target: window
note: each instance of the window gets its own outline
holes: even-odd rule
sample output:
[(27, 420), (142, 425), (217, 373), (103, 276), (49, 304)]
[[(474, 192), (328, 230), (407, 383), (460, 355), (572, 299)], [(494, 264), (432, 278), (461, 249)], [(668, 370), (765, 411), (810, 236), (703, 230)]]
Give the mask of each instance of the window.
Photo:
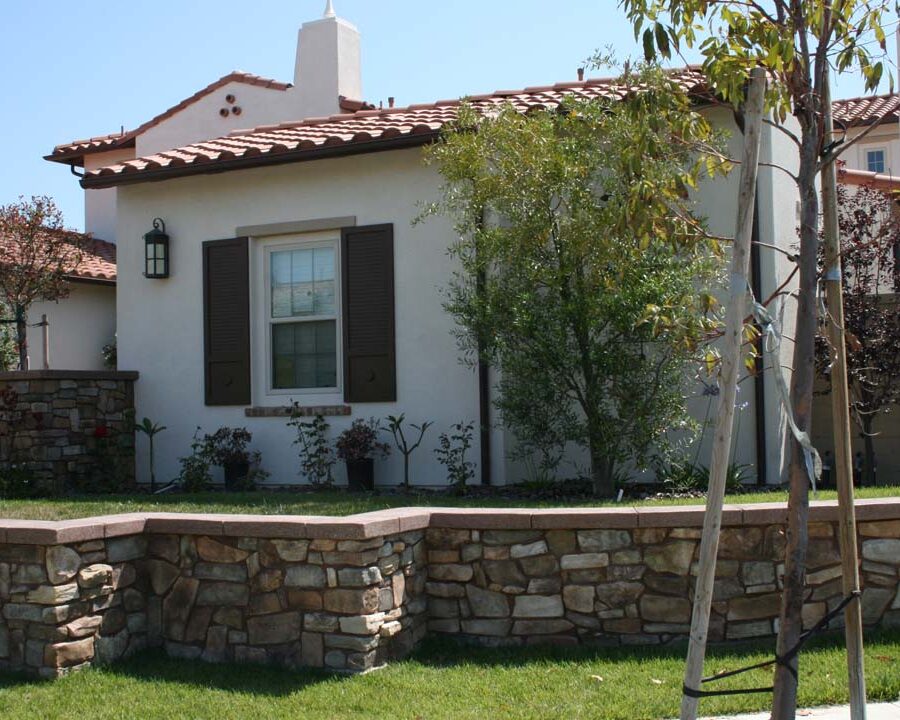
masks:
[(268, 254), (269, 277), (268, 300), (268, 321), (270, 328), (271, 388), (276, 390), (295, 389), (335, 389), (338, 385), (338, 317), (336, 271), (336, 243), (318, 243), (299, 246), (273, 247)]
[(869, 172), (884, 173), (886, 165), (886, 153), (884, 149), (866, 150), (866, 168)]

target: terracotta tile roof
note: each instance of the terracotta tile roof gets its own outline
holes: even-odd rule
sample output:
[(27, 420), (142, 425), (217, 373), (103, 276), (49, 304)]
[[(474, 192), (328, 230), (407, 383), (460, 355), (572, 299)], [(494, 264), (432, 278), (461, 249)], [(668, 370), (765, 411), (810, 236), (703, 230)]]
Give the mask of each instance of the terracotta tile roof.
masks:
[(73, 274), (74, 278), (85, 280), (92, 280), (110, 282), (115, 282), (117, 278), (116, 251), (116, 245), (103, 240), (91, 238), (85, 240), (82, 248), (83, 252), (82, 262)]
[(174, 115), (205, 96), (230, 83), (235, 82), (284, 91), (293, 85), (241, 71), (234, 71), (224, 76), (141, 125), (133, 130), (82, 140), (74, 141), (56, 146), (51, 154), (45, 159), (70, 164), (83, 165), (83, 155), (123, 148), (134, 147), (136, 137), (145, 131)]
[(882, 123), (897, 123), (900, 116), (900, 97), (896, 94), (887, 94), (883, 95), (866, 96), (833, 101), (833, 113), (835, 122), (847, 126), (863, 126), (873, 124), (884, 116)]
[[(445, 125), (456, 118), (462, 100), (450, 99), (427, 104), (412, 105), (404, 108), (368, 110), (238, 131), (226, 136), (97, 169), (85, 174), (81, 184), (85, 187), (102, 187), (169, 177), (309, 159), (343, 153), (360, 153), (423, 144), (436, 137)], [(523, 112), (533, 108), (555, 108), (566, 99), (622, 98), (630, 90), (611, 79), (592, 79), (583, 81), (496, 92), (464, 99), (483, 112), (509, 103)], [(674, 76), (687, 91), (701, 96), (707, 89), (705, 79), (696, 68), (689, 67), (673, 72)]]
[[(116, 246), (112, 243), (83, 235), (79, 243), (82, 254), (82, 260), (69, 276), (73, 280), (90, 281), (104, 283), (115, 283), (117, 278), (116, 253)], [(18, 249), (12, 240), (6, 237), (0, 237), (0, 262), (4, 259), (15, 255)]]
[(363, 110), (370, 110), (377, 109), (375, 105), (365, 101), (349, 98), (343, 95), (339, 95), (338, 98), (340, 109), (346, 113), (354, 113)]

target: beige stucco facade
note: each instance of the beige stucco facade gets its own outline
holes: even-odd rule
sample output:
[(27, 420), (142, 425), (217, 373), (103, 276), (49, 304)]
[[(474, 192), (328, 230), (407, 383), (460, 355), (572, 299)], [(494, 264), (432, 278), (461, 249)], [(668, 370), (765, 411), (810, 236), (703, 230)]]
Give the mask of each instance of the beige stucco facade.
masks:
[(101, 370), (105, 368), (102, 350), (103, 346), (115, 341), (116, 324), (115, 285), (83, 282), (70, 282), (70, 293), (66, 298), (53, 302), (44, 301), (33, 304), (29, 309), (27, 321), (31, 326), (28, 330), (30, 368), (35, 369), (44, 369), (44, 349), (42, 328), (32, 326), (40, 321), (43, 315), (47, 315), (51, 369), (80, 370)]
[[(418, 485), (442, 485), (447, 478), (433, 455), (440, 434), (459, 421), (476, 422), (480, 414), (476, 373), (460, 363), (451, 319), (443, 309), (443, 292), (455, 268), (446, 251), (455, 238), (451, 225), (441, 218), (413, 224), (424, 203), (439, 198), (440, 179), (435, 169), (424, 166), (421, 149), (416, 148), (118, 187), (118, 335), (120, 368), (138, 370), (141, 375), (136, 387), (137, 412), (169, 427), (157, 440), (157, 476), (171, 480), (178, 472), (177, 458), (188, 453), (192, 434), (199, 425), (205, 433), (224, 425), (248, 427), (274, 484), (302, 483), (293, 433), (283, 418), (246, 417), (244, 407), (208, 407), (204, 404), (203, 327), (201, 246), (204, 241), (234, 237), (246, 226), (353, 217), (357, 225), (392, 223), (394, 228), (397, 402), (353, 404), (350, 416), (329, 418), (333, 438), (354, 419), (405, 413), (409, 422), (434, 421), (434, 426), (412, 459), (412, 479)], [(266, 378), (268, 359), (262, 259), (269, 244), (327, 243), (340, 237), (337, 229), (309, 235), (267, 237), (264, 230), (250, 240), (252, 406), (283, 406), (293, 401), (317, 406), (343, 403), (342, 392), (271, 392)], [(760, 171), (760, 231), (768, 242), (793, 244), (796, 191), (770, 168)], [(735, 227), (737, 174), (707, 185), (698, 194), (698, 211), (708, 217), (712, 231), (730, 237)], [(171, 237), (171, 278), (154, 281), (141, 277), (142, 236), (155, 216), (164, 218)], [(529, 467), (508, 458), (515, 439), (498, 421), (491, 433), (491, 475), (496, 484), (527, 480)], [(765, 395), (768, 482), (779, 482), (784, 464), (781, 411), (773, 383), (768, 383)], [(753, 379), (742, 381), (740, 426), (735, 444), (738, 462), (756, 465)], [(762, 254), (763, 295), (770, 293), (786, 276), (788, 270), (780, 255)], [(401, 477), (402, 458), (396, 454), (376, 466), (376, 481), (395, 485)], [(713, 120), (734, 130), (731, 152), (739, 153), (741, 141), (728, 113), (716, 113)], [(783, 153), (779, 138), (766, 131), (763, 158)], [(707, 401), (698, 382), (692, 412), (702, 421)], [(582, 461), (574, 450), (562, 472), (571, 476)], [(469, 457), (477, 465), (480, 455), (477, 430)], [(138, 475), (146, 468), (145, 446), (139, 444)], [(786, 364), (788, 348), (784, 348), (779, 363)]]

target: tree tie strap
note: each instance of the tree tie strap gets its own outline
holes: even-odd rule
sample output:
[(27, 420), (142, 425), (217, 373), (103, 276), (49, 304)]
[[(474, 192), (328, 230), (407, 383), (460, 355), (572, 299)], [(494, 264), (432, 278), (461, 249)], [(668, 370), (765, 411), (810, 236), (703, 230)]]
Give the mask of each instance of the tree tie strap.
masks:
[[(852, 602), (859, 599), (861, 594), (859, 590), (855, 590), (849, 595), (843, 598), (839, 604), (825, 615), (808, 631), (802, 634), (795, 645), (782, 655), (777, 655), (772, 659), (734, 670), (725, 671), (701, 679), (701, 684), (714, 682), (726, 678), (774, 665), (778, 665), (786, 668), (799, 685), (799, 677), (797, 671), (791, 664), (807, 641), (824, 630), (826, 626)], [(758, 693), (767, 693), (774, 691), (774, 686), (740, 689), (704, 691), (683, 685), (683, 694), (688, 697), (697, 698)]]

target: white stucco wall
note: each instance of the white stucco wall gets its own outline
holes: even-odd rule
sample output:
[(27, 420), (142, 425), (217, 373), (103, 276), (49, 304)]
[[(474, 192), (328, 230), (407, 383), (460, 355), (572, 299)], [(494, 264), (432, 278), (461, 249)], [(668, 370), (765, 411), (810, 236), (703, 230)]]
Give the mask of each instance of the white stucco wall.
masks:
[[(395, 255), (398, 403), (353, 405), (353, 417), (383, 417), (403, 410), (410, 422), (433, 421), (437, 423), (412, 459), (412, 478), (419, 484), (440, 484), (445, 476), (432, 455), (439, 435), (455, 422), (477, 420), (477, 383), (475, 373), (459, 364), (449, 318), (442, 312), (440, 290), (452, 270), (445, 251), (450, 239), (450, 227), (440, 219), (413, 227), (410, 223), (419, 211), (417, 201), (437, 197), (438, 177), (420, 163), (420, 151), (416, 149), (124, 187), (119, 190), (119, 237), (129, 239), (119, 245), (118, 343), (120, 368), (141, 370), (136, 388), (137, 413), (169, 426), (157, 442), (157, 475), (168, 480), (178, 473), (177, 457), (186, 454), (196, 425), (210, 432), (223, 425), (248, 427), (275, 483), (298, 484), (298, 461), (293, 435), (282, 418), (245, 418), (243, 407), (205, 407), (204, 401), (201, 243), (205, 240), (233, 237), (238, 226), (355, 215), (358, 224), (394, 223)], [(163, 216), (172, 239), (172, 276), (165, 281), (141, 278), (141, 234), (155, 216)], [(396, 454), (376, 468), (378, 482), (398, 481), (401, 473), (401, 457)], [(341, 397), (294, 394), (293, 399), (309, 405), (341, 401)], [(256, 387), (253, 402), (257, 405), (284, 405), (289, 398), (263, 395)], [(353, 418), (329, 418), (334, 436), (348, 426)], [(139, 473), (145, 471), (145, 457), (138, 458)], [(478, 460), (477, 438), (470, 457)], [(263, 356), (259, 347), (253, 351), (254, 361)], [(254, 283), (262, 282), (261, 274), (253, 273)], [(256, 361), (254, 373), (265, 369)]]
[[(115, 187), (96, 190), (85, 191), (85, 232), (90, 233), (94, 238), (116, 243), (116, 195), (117, 191)], [(118, 163), (135, 157), (135, 149), (131, 148), (95, 154), (89, 154), (84, 157), (84, 171), (89, 172), (98, 168)]]
[[(859, 141), (842, 153), (841, 158), (849, 169), (868, 170), (866, 162), (866, 152), (870, 150), (885, 149), (885, 174), (900, 175), (900, 136), (897, 123), (887, 123), (873, 130)], [(852, 139), (860, 135), (865, 129), (854, 128), (848, 133), (848, 137)]]
[[(136, 140), (137, 158), (200, 141), (223, 136), (235, 131), (262, 125), (298, 119), (289, 98), (290, 92), (241, 82), (231, 82), (199, 99), (170, 117), (143, 132)], [(235, 95), (235, 103), (225, 102), (228, 95)], [(242, 109), (237, 116), (231, 111), (236, 105)], [(224, 108), (229, 110), (228, 116), (222, 117), (219, 111)]]
[[(410, 422), (432, 421), (436, 423), (412, 458), (412, 481), (425, 485), (440, 485), (446, 477), (432, 455), (439, 435), (457, 421), (478, 421), (477, 380), (475, 373), (459, 363), (450, 318), (443, 312), (441, 292), (453, 269), (445, 251), (454, 236), (446, 220), (434, 219), (412, 227), (421, 202), (438, 197), (440, 181), (435, 171), (421, 165), (421, 150), (412, 149), (120, 187), (118, 236), (129, 240), (119, 245), (118, 339), (120, 368), (141, 371), (136, 390), (137, 413), (169, 426), (157, 444), (157, 474), (167, 480), (178, 474), (177, 457), (187, 454), (192, 433), (198, 425), (208, 433), (223, 425), (248, 427), (254, 434), (254, 446), (261, 450), (272, 483), (294, 484), (300, 482), (294, 438), (283, 418), (246, 418), (242, 407), (205, 407), (203, 395), (203, 349), (201, 244), (205, 240), (235, 237), (237, 227), (355, 215), (358, 224), (394, 223), (395, 255), (398, 401), (394, 404), (355, 404), (351, 418), (329, 418), (334, 437), (356, 417), (379, 417), (404, 412)], [(763, 239), (786, 247), (794, 242), (795, 191), (765, 168), (759, 172)], [(141, 236), (155, 216), (164, 217), (172, 240), (172, 276), (165, 281), (141, 278)], [(261, 373), (265, 370), (261, 311), (257, 308), (251, 318), (254, 366), (253, 405), (284, 405), (289, 398), (308, 405), (341, 403), (341, 395), (267, 395)], [(700, 195), (699, 211), (708, 215), (712, 231), (731, 236), (735, 225), (737, 171), (727, 180), (708, 184)], [(753, 380), (743, 382), (741, 401), (749, 404), (741, 413), (739, 437), (735, 441), (738, 463), (755, 464)], [(527, 468), (504, 457), (513, 439), (500, 427), (493, 430), (493, 482), (514, 482), (527, 478)], [(763, 255), (764, 295), (787, 275), (784, 260)], [(394, 483), (401, 479), (401, 456), (395, 455), (376, 466), (377, 482)], [(766, 401), (771, 438), (777, 438), (781, 412), (770, 381)], [(258, 293), (263, 279), (255, 249), (267, 239), (251, 240), (251, 293)], [(770, 441), (769, 481), (777, 481), (783, 464), (778, 442)], [(691, 404), (696, 416), (702, 420), (708, 403), (698, 383)], [(477, 465), (480, 454), (477, 431), (469, 458)], [(144, 473), (146, 449), (140, 443), (138, 469)], [(708, 462), (708, 431), (700, 462)], [(730, 126), (730, 115), (723, 113), (714, 119)], [(732, 137), (732, 152), (739, 152), (740, 136)]]
[[(101, 348), (115, 339), (116, 325), (115, 286), (75, 282), (71, 284), (71, 291), (68, 297), (55, 302), (37, 302), (29, 310), (28, 319), (29, 325), (40, 322), (42, 314), (46, 314), (49, 322), (50, 369), (69, 370), (105, 370)], [(43, 369), (44, 363), (42, 327), (29, 327), (28, 334), (30, 365), (31, 369)]]

